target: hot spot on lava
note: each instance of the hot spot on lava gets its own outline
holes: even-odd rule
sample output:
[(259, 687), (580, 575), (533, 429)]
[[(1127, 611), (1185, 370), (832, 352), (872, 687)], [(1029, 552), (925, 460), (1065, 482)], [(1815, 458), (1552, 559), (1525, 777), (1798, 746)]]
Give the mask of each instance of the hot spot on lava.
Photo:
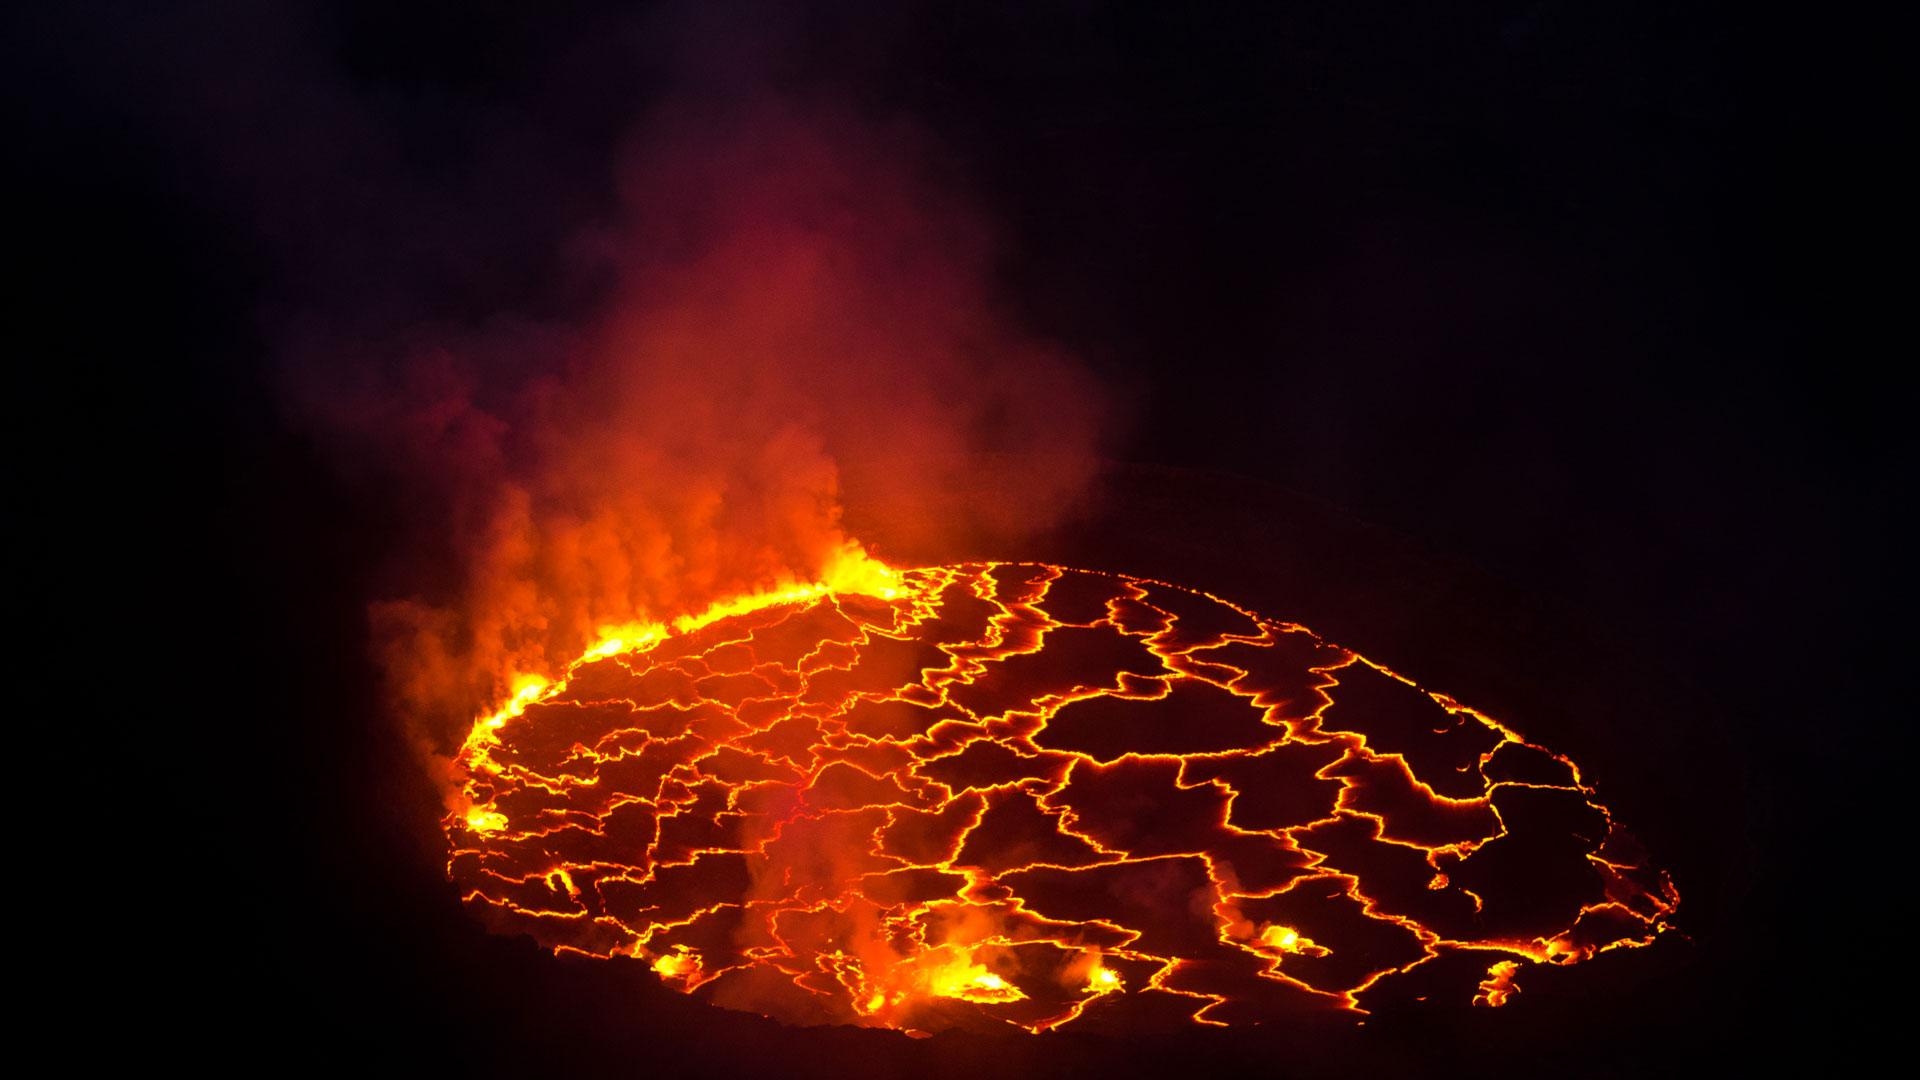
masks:
[(716, 1004), (803, 1024), (852, 1024), (922, 1031), (1005, 1026), (1130, 1031), (1179, 1025), (1259, 1023), (1435, 999), (1499, 1006), (1524, 989), (1529, 965), (1574, 965), (1611, 950), (1648, 944), (1666, 929), (1680, 898), (1569, 761), (1489, 717), (1295, 626), (1165, 583), (1033, 564), (969, 564), (863, 576), (729, 603), (676, 626), (615, 628), (554, 681), (528, 680), (466, 739), (460, 809), (447, 817), (451, 876), (497, 928), (588, 956), (644, 958), (667, 984)]

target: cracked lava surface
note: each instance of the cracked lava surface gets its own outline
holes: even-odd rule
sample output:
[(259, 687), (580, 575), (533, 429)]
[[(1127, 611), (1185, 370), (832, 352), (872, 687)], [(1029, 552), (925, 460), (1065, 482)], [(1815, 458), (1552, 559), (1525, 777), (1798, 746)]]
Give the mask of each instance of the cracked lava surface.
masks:
[(492, 925), (567, 952), (644, 958), (670, 987), (795, 1024), (854, 1024), (920, 1031), (1007, 1026), (1123, 1032), (1367, 1013), (1443, 1000), (1499, 1006), (1523, 988), (1529, 964), (1575, 965), (1609, 949), (1645, 945), (1665, 930), (1680, 897), (1568, 761), (1490, 718), (1291, 624), (1264, 619), (1218, 598), (1151, 581), (1035, 564), (969, 564), (887, 573), (885, 588), (805, 590), (715, 613), (687, 630), (604, 639), (553, 683), (532, 682), (466, 740), (464, 809), (449, 816), (450, 874)]

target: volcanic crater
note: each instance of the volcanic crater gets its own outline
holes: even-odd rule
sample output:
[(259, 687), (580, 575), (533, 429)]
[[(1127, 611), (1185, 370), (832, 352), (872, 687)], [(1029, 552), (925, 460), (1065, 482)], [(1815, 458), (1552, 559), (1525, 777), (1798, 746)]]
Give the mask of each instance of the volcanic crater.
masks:
[(1524, 987), (1529, 965), (1574, 965), (1668, 932), (1680, 895), (1570, 761), (1494, 719), (1294, 625), (1164, 582), (1037, 564), (974, 563), (897, 572), (883, 589), (811, 592), (642, 640), (609, 640), (476, 725), (460, 756), (465, 785), (447, 823), (450, 875), (494, 928), (528, 934), (556, 951), (645, 958), (666, 984), (714, 1003), (798, 1024), (856, 1024), (920, 1033), (959, 1028), (1134, 1032), (1367, 1014), (1443, 1001), (1499, 1007)]

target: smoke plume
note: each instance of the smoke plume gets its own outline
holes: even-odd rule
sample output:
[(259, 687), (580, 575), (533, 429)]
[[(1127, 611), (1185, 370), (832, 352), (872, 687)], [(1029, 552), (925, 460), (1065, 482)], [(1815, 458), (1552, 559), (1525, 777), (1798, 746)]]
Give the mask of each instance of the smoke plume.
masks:
[(542, 320), (502, 310), (465, 324), (412, 325), (388, 340), (304, 342), (290, 381), (304, 416), (355, 461), (388, 477), (410, 517), (401, 530), (417, 589), (379, 599), (371, 609), (382, 658), (403, 713), (419, 719), (430, 751), (446, 753), (475, 714), (505, 697), (516, 674), (553, 674), (608, 626), (687, 613), (734, 594), (817, 578), (830, 561), (862, 545), (843, 523), (842, 477), (857, 473), (866, 499), (946, 507), (950, 521), (910, 521), (902, 535), (1048, 524), (1002, 520), (994, 501), (961, 494), (984, 453), (1015, 462), (1024, 507), (1066, 507), (1088, 473), (1103, 411), (1098, 391), (1072, 360), (1008, 324), (990, 287), (996, 238), (979, 213), (933, 171), (937, 157), (924, 134), (905, 121), (877, 122), (833, 104), (764, 97), (745, 104), (680, 101), (655, 110), (619, 154), (617, 211), (571, 236), (569, 256), (606, 281), (583, 316)]
[[(97, 42), (104, 85), (157, 133), (192, 200), (234, 221), (263, 271), (255, 303), (288, 423), (346, 478), (355, 505), (386, 508), (367, 530), (391, 554), (368, 603), (379, 657), (397, 706), (428, 753), (443, 758), (523, 674), (554, 674), (606, 625), (675, 617), (741, 592), (815, 578), (836, 557), (889, 546), (940, 555), (1009, 539), (1074, 505), (1110, 409), (1081, 365), (1013, 324), (993, 276), (1011, 252), (927, 127), (843, 86), (808, 19), (784, 6), (745, 3), (597, 9), (572, 20), (511, 16), (453, 26), (424, 15), (330, 17), (323, 9), (235, 4), (161, 12), (133, 11)], [(846, 511), (886, 525), (880, 545), (849, 530)]]

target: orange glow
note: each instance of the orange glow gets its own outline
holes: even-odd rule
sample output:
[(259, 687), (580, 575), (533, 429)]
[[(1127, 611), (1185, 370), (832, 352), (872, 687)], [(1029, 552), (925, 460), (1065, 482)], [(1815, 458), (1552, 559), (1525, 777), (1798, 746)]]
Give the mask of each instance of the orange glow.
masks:
[[(820, 581), (809, 583), (787, 582), (770, 589), (718, 602), (699, 613), (681, 616), (668, 623), (638, 621), (601, 627), (599, 636), (568, 669), (569, 674), (583, 665), (650, 648), (671, 634), (686, 634), (722, 620), (777, 606), (804, 603), (832, 594), (862, 595), (891, 600), (900, 594), (899, 573), (868, 555), (860, 545), (848, 541), (827, 564)], [(499, 741), (496, 733), (533, 703), (551, 697), (565, 686), (564, 678), (558, 684), (539, 674), (521, 673), (511, 677), (512, 694), (499, 708), (477, 720), (463, 745), (459, 760), (467, 767), (494, 770), (487, 747)], [(476, 809), (464, 815), (469, 827), (482, 832), (497, 831), (505, 827), (505, 817), (496, 812)]]
[(503, 831), (509, 823), (503, 814), (480, 807), (473, 807), (468, 810), (464, 818), (465, 824), (475, 832), (486, 833)]
[(1329, 950), (1302, 936), (1293, 928), (1277, 925), (1270, 925), (1261, 932), (1258, 939), (1259, 944), (1283, 952), (1315, 956), (1324, 956), (1329, 954)]
[(923, 970), (923, 982), (916, 988), (933, 997), (952, 998), (981, 1002), (1004, 1002), (1021, 1000), (1025, 995), (999, 975), (972, 961), (966, 953), (959, 953), (948, 959), (944, 958)]
[(1513, 981), (1520, 965), (1514, 961), (1499, 961), (1489, 967), (1486, 979), (1479, 983), (1479, 992), (1474, 999), (1474, 1004), (1495, 1007), (1502, 1007), (1512, 995), (1519, 992)]
[(701, 972), (700, 956), (682, 947), (671, 952), (655, 958), (652, 963), (652, 969), (664, 979), (671, 980), (694, 980)]
[[(557, 678), (518, 681), (508, 702), (476, 720), (460, 756), (465, 782), (447, 819), (451, 875), (498, 925), (589, 956), (639, 955), (673, 988), (795, 1022), (864, 1024), (917, 1032), (959, 1026), (1134, 1028), (1170, 1016), (1206, 1026), (1252, 1023), (1305, 1010), (1365, 1017), (1373, 995), (1432, 980), (1438, 998), (1499, 1007), (1517, 990), (1527, 964), (1573, 965), (1656, 940), (1680, 901), (1570, 762), (1478, 712), (1293, 626), (1163, 583), (1036, 565), (982, 563), (894, 572), (850, 544), (819, 581), (755, 592), (676, 621), (612, 626)], [(1522, 859), (1562, 858), (1537, 890), (1514, 875)], [(1452, 960), (1491, 952), (1497, 958), (1477, 984)]]
[[(857, 544), (849, 543), (841, 548), (825, 567), (821, 579), (814, 582), (788, 582), (771, 589), (715, 603), (698, 614), (679, 617), (671, 622), (675, 633), (686, 634), (721, 620), (780, 605), (804, 603), (832, 594), (868, 596), (891, 600), (901, 594), (898, 573), (870, 556)], [(588, 649), (589, 656), (609, 646), (605, 640)], [(644, 633), (650, 640), (658, 636), (650, 626)], [(611, 655), (628, 649), (616, 647), (600, 655)]]

